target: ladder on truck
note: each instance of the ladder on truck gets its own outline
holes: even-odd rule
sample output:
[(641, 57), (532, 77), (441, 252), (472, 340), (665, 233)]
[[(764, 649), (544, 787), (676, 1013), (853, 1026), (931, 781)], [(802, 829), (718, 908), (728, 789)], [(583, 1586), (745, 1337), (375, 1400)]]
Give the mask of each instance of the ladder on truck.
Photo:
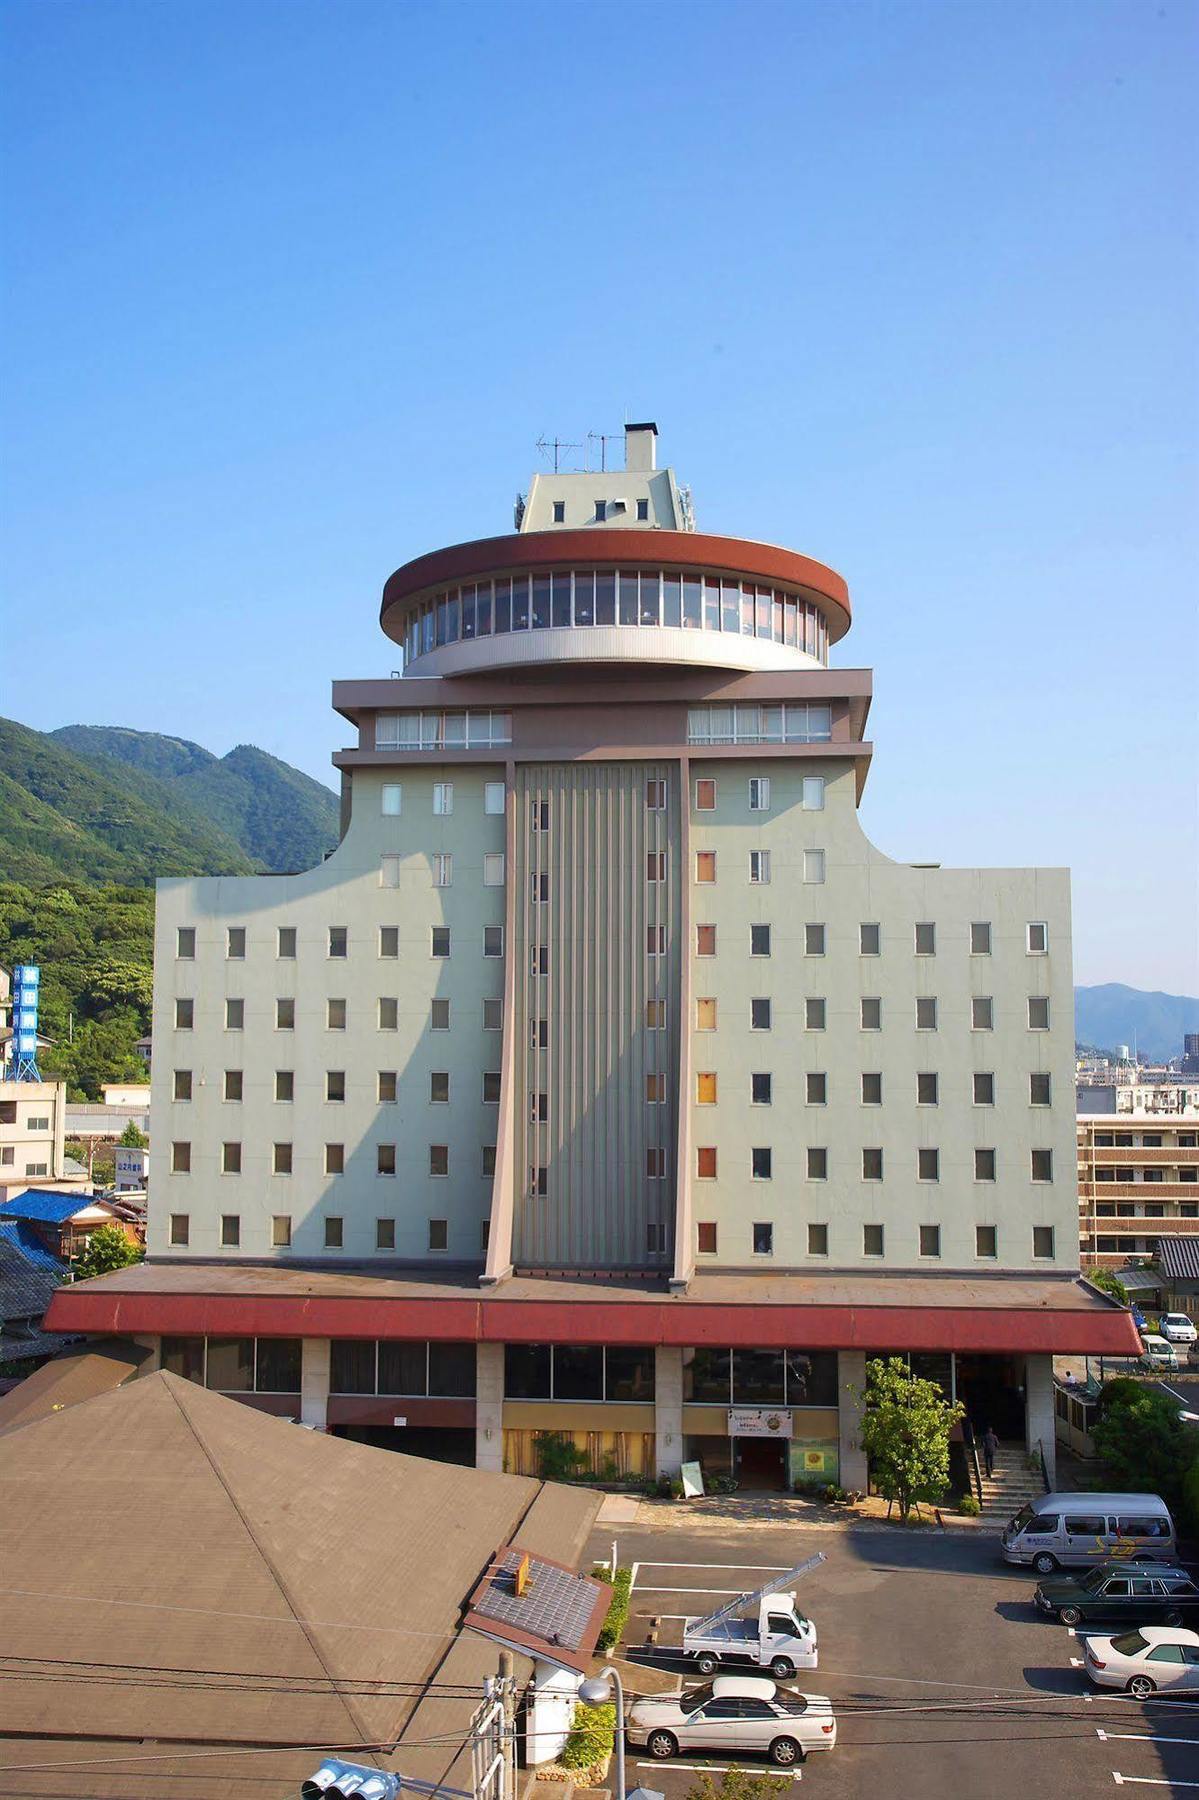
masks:
[(799, 1564), (781, 1573), (755, 1590), (743, 1592), (711, 1614), (690, 1624), (689, 1631), (699, 1635), (711, 1633), (749, 1606), (758, 1602), (768, 1594), (786, 1591), (789, 1584), (811, 1572), (826, 1560), (826, 1553), (820, 1552), (807, 1558)]

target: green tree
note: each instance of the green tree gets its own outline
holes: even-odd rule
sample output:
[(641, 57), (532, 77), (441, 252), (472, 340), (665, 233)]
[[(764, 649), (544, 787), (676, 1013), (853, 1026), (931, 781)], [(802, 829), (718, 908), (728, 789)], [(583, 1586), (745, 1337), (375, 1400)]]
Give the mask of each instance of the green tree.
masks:
[(1103, 1393), (1093, 1435), (1096, 1451), (1105, 1463), (1115, 1488), (1159, 1494), (1173, 1509), (1183, 1499), (1186, 1476), (1195, 1457), (1194, 1429), (1180, 1420), (1178, 1400), (1126, 1378), (1108, 1384)]
[(703, 1773), (698, 1781), (687, 1789), (685, 1800), (773, 1800), (790, 1789), (793, 1778), (735, 1768), (723, 1771), (719, 1782), (709, 1773)]
[(142, 1261), (146, 1252), (141, 1246), (130, 1241), (117, 1225), (101, 1225), (92, 1233), (82, 1253), (73, 1264), (76, 1280), (86, 1280)]
[(129, 1148), (146, 1148), (150, 1142), (148, 1136), (141, 1131), (134, 1120), (130, 1119), (120, 1136), (118, 1141), (121, 1146)]
[(1113, 1270), (1098, 1268), (1086, 1272), (1086, 1279), (1094, 1286), (1109, 1294), (1124, 1306), (1129, 1306), (1129, 1296), (1124, 1284)]
[(915, 1504), (921, 1500), (935, 1502), (942, 1497), (949, 1483), (949, 1434), (954, 1423), (963, 1416), (964, 1407), (946, 1400), (938, 1384), (914, 1375), (903, 1358), (876, 1358), (868, 1362), (861, 1436), (876, 1487), (883, 1496), (899, 1505), (901, 1522), (906, 1522)]

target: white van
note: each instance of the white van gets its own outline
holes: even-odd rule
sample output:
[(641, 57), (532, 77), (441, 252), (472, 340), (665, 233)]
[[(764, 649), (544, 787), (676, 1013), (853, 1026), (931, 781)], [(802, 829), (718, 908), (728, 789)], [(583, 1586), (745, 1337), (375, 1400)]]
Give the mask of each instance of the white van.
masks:
[(1142, 1334), (1142, 1361), (1150, 1367), (1177, 1370), (1179, 1366), (1178, 1354), (1173, 1343), (1158, 1334)]
[(1128, 1493), (1047, 1493), (1035, 1502), (1025, 1505), (1004, 1530), (1001, 1541), (1005, 1561), (1031, 1566), (1043, 1576), (1061, 1567), (1086, 1566), (1113, 1559), (1169, 1561), (1177, 1556), (1174, 1524), (1165, 1502), (1155, 1495)]

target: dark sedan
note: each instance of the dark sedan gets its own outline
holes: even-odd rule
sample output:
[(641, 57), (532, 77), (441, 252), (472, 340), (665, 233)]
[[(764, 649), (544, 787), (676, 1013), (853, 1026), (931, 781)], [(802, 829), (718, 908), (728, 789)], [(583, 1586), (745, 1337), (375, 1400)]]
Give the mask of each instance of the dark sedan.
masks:
[(1033, 1598), (1038, 1609), (1072, 1627), (1084, 1623), (1146, 1623), (1188, 1625), (1199, 1622), (1199, 1587), (1185, 1570), (1171, 1564), (1106, 1562), (1076, 1578), (1062, 1576), (1040, 1582)]

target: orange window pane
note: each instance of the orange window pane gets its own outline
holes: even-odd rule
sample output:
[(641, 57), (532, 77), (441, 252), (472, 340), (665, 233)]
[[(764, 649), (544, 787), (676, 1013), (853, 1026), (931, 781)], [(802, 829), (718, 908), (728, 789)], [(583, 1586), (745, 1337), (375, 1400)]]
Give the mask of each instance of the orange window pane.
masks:
[(714, 810), (716, 803), (716, 783), (714, 779), (705, 778), (697, 780), (695, 785), (696, 801), (696, 810)]
[(702, 1146), (697, 1148), (697, 1177), (707, 1179), (715, 1179), (717, 1172), (717, 1151), (715, 1146)]
[(696, 855), (696, 882), (701, 883), (714, 883), (716, 879), (716, 851), (699, 851)]
[(709, 1105), (717, 1103), (717, 1074), (713, 1072), (697, 1072), (697, 1103)]
[(701, 1030), (715, 1030), (717, 1022), (717, 1003), (715, 998), (698, 998), (696, 1002), (696, 1029)]
[(715, 924), (701, 924), (696, 927), (697, 936), (696, 953), (701, 956), (714, 956), (716, 952), (716, 933), (717, 929)]

